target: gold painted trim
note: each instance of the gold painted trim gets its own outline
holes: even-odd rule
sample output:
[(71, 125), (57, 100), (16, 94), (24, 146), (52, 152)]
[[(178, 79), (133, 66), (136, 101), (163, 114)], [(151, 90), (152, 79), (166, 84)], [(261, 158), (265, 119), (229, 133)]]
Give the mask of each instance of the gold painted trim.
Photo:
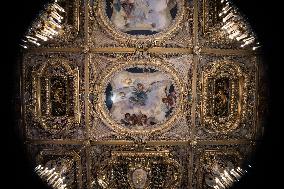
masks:
[(91, 52), (94, 53), (134, 53), (136, 52), (136, 48), (131, 48), (115, 47), (107, 47), (103, 48), (95, 48), (91, 49)]
[(156, 47), (152, 47), (154, 48), (149, 48), (148, 51), (150, 53), (155, 53), (160, 54), (158, 53), (174, 54), (191, 54), (193, 53), (193, 49), (191, 48), (170, 48)]
[(242, 56), (246, 56), (258, 54), (261, 52), (257, 51), (249, 50), (242, 49), (244, 50), (240, 49), (222, 49), (206, 48), (202, 48), (200, 53), (202, 54), (211, 55), (220, 55), (218, 56), (225, 55), (231, 55)]
[(45, 140), (35, 140), (29, 139), (31, 140), (27, 140), (26, 143), (41, 145), (44, 144), (49, 144), (53, 145), (51, 144), (60, 145), (83, 145), (85, 144), (85, 140), (75, 140), (61, 139), (57, 139), (51, 140), (53, 139)]

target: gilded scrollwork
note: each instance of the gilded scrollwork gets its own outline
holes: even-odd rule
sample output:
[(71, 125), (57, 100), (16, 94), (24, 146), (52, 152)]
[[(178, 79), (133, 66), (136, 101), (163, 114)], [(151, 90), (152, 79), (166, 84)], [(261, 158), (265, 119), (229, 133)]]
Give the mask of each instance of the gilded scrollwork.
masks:
[[(252, 56), (250, 57), (240, 57), (234, 56), (225, 58), (206, 56), (201, 57), (198, 72), (197, 92), (198, 96), (196, 123), (196, 135), (200, 140), (209, 139), (222, 139), (225, 137), (240, 139), (251, 139), (255, 137), (256, 128), (255, 124), (256, 116), (257, 115), (254, 108), (256, 95), (256, 58)], [(223, 93), (219, 91), (223, 89)]]
[(130, 188), (134, 189), (147, 188), (176, 188), (180, 185), (181, 177), (182, 177), (181, 168), (178, 162), (171, 158), (168, 151), (145, 151), (141, 152), (121, 151), (113, 151), (111, 154), (111, 158), (104, 161), (101, 165), (98, 171), (98, 175), (97, 184), (103, 188)]
[(58, 132), (68, 127), (72, 124), (77, 124), (80, 122), (79, 103), (79, 73), (78, 69), (72, 69), (67, 61), (62, 59), (54, 59), (47, 62), (37, 70), (33, 70), (32, 74), (33, 104), (33, 114), (35, 118), (45, 130), (51, 132), (51, 133)]
[(247, 90), (248, 82), (248, 76), (236, 64), (232, 62), (220, 61), (221, 62), (216, 62), (209, 68), (204, 70), (202, 74), (202, 98), (201, 113), (202, 125), (209, 130), (216, 132), (228, 132), (232, 131), (238, 127), (243, 119), (245, 118), (247, 107), (246, 108), (248, 89)]

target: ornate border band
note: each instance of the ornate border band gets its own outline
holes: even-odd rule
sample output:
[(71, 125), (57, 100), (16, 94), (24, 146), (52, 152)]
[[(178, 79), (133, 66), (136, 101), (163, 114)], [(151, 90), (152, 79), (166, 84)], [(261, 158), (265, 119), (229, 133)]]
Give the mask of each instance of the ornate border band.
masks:
[[(73, 69), (70, 67), (70, 63), (66, 60), (62, 59), (49, 59), (46, 63), (37, 70), (33, 70), (32, 74), (33, 82), (32, 80), (33, 96), (33, 107), (34, 105), (33, 113), (35, 117), (35, 120), (39, 122), (42, 127), (47, 131), (51, 133), (55, 133), (63, 130), (67, 128), (73, 124), (78, 124), (80, 121), (79, 98), (79, 72), (78, 68)], [(66, 79), (68, 77), (72, 77), (73, 83), (72, 90), (74, 91), (73, 96), (73, 102), (67, 102), (69, 103), (73, 103), (73, 113), (72, 111), (73, 116), (63, 115), (65, 116), (52, 116), (50, 113), (50, 92), (51, 94), (50, 80), (52, 76), (57, 76), (62, 77)], [(56, 68), (58, 67), (64, 68), (65, 73), (51, 74), (47, 70), (51, 68)], [(42, 102), (41, 95), (43, 89), (45, 90), (46, 100)], [(46, 106), (46, 112), (43, 116), (41, 110), (42, 103)], [(41, 79), (45, 79), (45, 86), (41, 86)], [(65, 124), (66, 128), (62, 128)]]
[[(231, 132), (237, 128), (245, 117), (246, 113), (246, 106), (248, 91), (248, 77), (246, 73), (242, 71), (240, 66), (233, 62), (223, 60), (213, 63), (212, 67), (208, 68), (202, 72), (202, 89), (201, 112), (201, 116), (203, 125), (210, 131), (225, 133)], [(215, 85), (216, 79), (221, 79), (226, 77), (229, 81), (231, 90), (228, 99), (229, 104), (228, 107), (228, 115), (224, 117), (212, 114), (212, 107), (214, 107), (214, 102), (212, 102), (214, 97), (212, 89), (212, 85)], [(213, 80), (213, 82), (209, 81)]]
[[(120, 163), (124, 163), (129, 162), (128, 167), (127, 179), (131, 188), (134, 189), (138, 187), (134, 186), (140, 182), (133, 183), (133, 173), (137, 170), (142, 170), (147, 171), (147, 176), (151, 178), (152, 170), (152, 166), (156, 164), (165, 164), (170, 169), (176, 170), (174, 172), (168, 171), (169, 180), (165, 180), (165, 188), (177, 188), (180, 184), (182, 176), (182, 169), (180, 165), (176, 160), (172, 159), (169, 151), (165, 150), (163, 151), (143, 151), (139, 152), (127, 151), (113, 151), (111, 154), (111, 158), (104, 161), (100, 166), (98, 172), (98, 181), (100, 185), (104, 188), (112, 188), (110, 182), (109, 178), (107, 177), (108, 173), (107, 173), (111, 167), (116, 165)], [(143, 188), (150, 189), (150, 178), (148, 178)]]

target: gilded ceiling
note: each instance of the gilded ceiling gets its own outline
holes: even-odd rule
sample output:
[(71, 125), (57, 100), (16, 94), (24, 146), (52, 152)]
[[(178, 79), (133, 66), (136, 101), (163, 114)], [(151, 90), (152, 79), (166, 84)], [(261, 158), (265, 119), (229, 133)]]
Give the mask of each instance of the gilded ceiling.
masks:
[(25, 49), (22, 60), (22, 128), (24, 140), (36, 171), (51, 188), (89, 189), (94, 188), (130, 188), (134, 189), (173, 188), (179, 189), (228, 188), (244, 173), (243, 169), (248, 161), (258, 139), (262, 136), (262, 127), (264, 107), (263, 80), (263, 64), (258, 51), (259, 45), (257, 38), (235, 6), (227, 0), (94, 0), (57, 0), (50, 3), (27, 32), (22, 45)]

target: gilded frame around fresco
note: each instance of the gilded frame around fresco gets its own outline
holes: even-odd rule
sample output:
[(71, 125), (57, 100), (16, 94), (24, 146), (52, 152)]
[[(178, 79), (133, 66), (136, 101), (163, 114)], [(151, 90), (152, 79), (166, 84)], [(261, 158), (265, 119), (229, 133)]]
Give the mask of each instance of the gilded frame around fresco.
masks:
[(176, 33), (180, 28), (180, 26), (185, 17), (187, 10), (185, 7), (186, 1), (184, 0), (177, 0), (178, 11), (175, 19), (174, 19), (172, 24), (167, 28), (160, 32), (159, 33), (147, 36), (143, 35), (132, 35), (119, 31), (119, 29), (114, 26), (113, 25), (107, 15), (105, 10), (106, 8), (106, 4), (105, 0), (102, 0), (97, 2), (96, 6), (93, 7), (94, 11), (98, 18), (98, 22), (101, 26), (103, 28), (111, 35), (117, 40), (122, 42), (126, 42), (132, 45), (137, 45), (138, 42), (143, 43), (160, 43), (165, 40), (168, 39)]
[[(56, 133), (68, 128), (72, 125), (75, 124), (75, 125), (80, 123), (79, 97), (79, 72), (78, 68), (72, 69), (70, 66), (70, 62), (64, 59), (50, 59), (37, 70), (33, 70), (32, 74), (33, 106), (33, 114), (35, 118), (45, 130), (51, 133)], [(72, 87), (74, 91), (73, 98), (73, 116), (63, 115), (65, 116), (52, 116), (50, 113), (51, 102), (50, 99), (50, 78), (55, 76), (66, 78), (71, 76), (73, 79), (73, 85)], [(45, 92), (46, 98), (45, 105), (47, 110), (45, 115), (42, 115), (41, 108), (42, 103), (41, 96), (41, 92), (42, 88), (45, 88), (46, 94)], [(56, 68), (60, 67), (64, 69), (65, 73), (53, 74), (48, 73), (47, 70), (51, 68)], [(40, 82), (43, 77), (46, 81), (46, 85), (42, 87)], [(63, 121), (66, 121), (65, 128), (61, 126)], [(59, 123), (57, 123), (59, 119)]]
[[(101, 79), (102, 79), (96, 87), (96, 91), (98, 94), (98, 98), (95, 109), (100, 116), (103, 122), (112, 129), (121, 134), (130, 135), (139, 135), (146, 136), (155, 133), (168, 130), (172, 126), (174, 125), (180, 114), (183, 114), (184, 105), (184, 101), (187, 94), (185, 87), (186, 85), (178, 75), (177, 71), (169, 64), (159, 59), (153, 59), (151, 60), (138, 60), (132, 61), (120, 60), (118, 64), (106, 70), (105, 74), (102, 75)], [(156, 69), (165, 73), (172, 77), (174, 81), (174, 85), (177, 93), (177, 98), (176, 107), (171, 117), (164, 123), (160, 124), (160, 126), (152, 129), (146, 130), (131, 130), (123, 127), (112, 119), (108, 110), (105, 104), (105, 91), (109, 82), (110, 82), (114, 74), (131, 67), (140, 67), (145, 68), (143, 67), (149, 68)]]

